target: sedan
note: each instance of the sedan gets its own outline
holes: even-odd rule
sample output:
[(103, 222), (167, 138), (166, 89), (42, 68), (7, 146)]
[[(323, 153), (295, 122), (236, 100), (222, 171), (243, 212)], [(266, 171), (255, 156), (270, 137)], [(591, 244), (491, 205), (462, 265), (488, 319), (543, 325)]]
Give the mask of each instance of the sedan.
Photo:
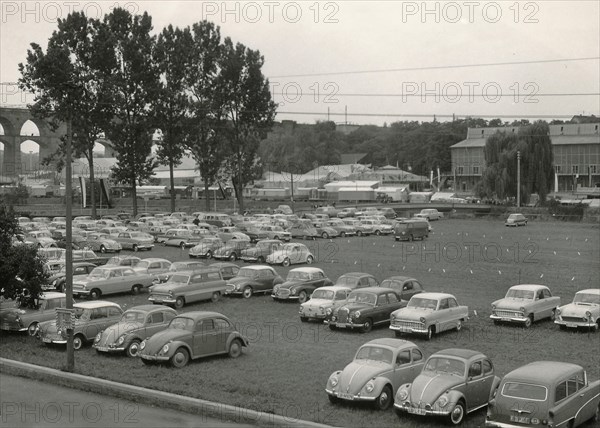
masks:
[(87, 236), (86, 243), (88, 248), (94, 251), (100, 251), (101, 253), (112, 252), (119, 252), (122, 250), (122, 246), (117, 242), (108, 234), (99, 234), (95, 233)]
[(271, 297), (275, 300), (296, 300), (300, 303), (303, 303), (310, 299), (311, 294), (318, 288), (326, 286), (332, 286), (332, 282), (321, 269), (310, 267), (303, 267), (290, 270), (285, 281), (281, 284), (274, 287)]
[(561, 329), (581, 327), (596, 330), (600, 330), (600, 289), (585, 289), (577, 292), (574, 297), (573, 302), (559, 308), (557, 312), (555, 323), (559, 325)]
[(40, 295), (35, 301), (32, 306), (23, 301), (16, 304), (19, 305), (12, 308), (2, 308), (0, 315), (0, 330), (13, 331), (27, 331), (31, 336), (35, 335), (39, 323), (42, 322), (55, 319), (56, 315), (55, 308), (66, 308), (66, 296), (64, 293), (48, 292)]
[(506, 226), (512, 226), (516, 227), (521, 226), (526, 226), (527, 224), (527, 219), (523, 214), (517, 213), (512, 213), (514, 214), (510, 214), (505, 223)]
[(279, 275), (271, 266), (246, 266), (241, 268), (236, 276), (227, 281), (227, 287), (225, 294), (230, 295), (234, 294), (241, 295), (245, 298), (249, 298), (256, 293), (266, 293), (270, 292), (279, 284), (283, 283), (283, 279)]
[(490, 317), (495, 323), (506, 322), (518, 323), (528, 329), (534, 322), (548, 317), (554, 322), (560, 302), (560, 297), (553, 296), (549, 288), (543, 285), (528, 284), (514, 285), (509, 289), (505, 298), (492, 302), (492, 314)]
[(130, 249), (137, 252), (137, 251), (142, 249), (151, 250), (154, 246), (154, 237), (146, 233), (137, 231), (126, 231), (118, 234), (114, 241), (120, 243), (123, 249)]
[(312, 264), (314, 260), (314, 256), (310, 251), (306, 245), (297, 243), (288, 243), (283, 245), (280, 249), (267, 256), (266, 262), (270, 264), (280, 264), (287, 267), (293, 264), (298, 264), (303, 263)]
[(249, 346), (248, 339), (242, 336), (235, 328), (232, 322), (225, 316), (219, 313), (213, 312), (198, 311), (185, 313), (174, 318), (166, 329), (155, 334), (141, 343), (139, 355), (143, 363), (147, 365), (162, 362), (169, 362), (173, 367), (180, 368), (186, 366), (191, 359), (223, 354), (227, 354), (232, 358), (238, 358), (242, 353), (243, 347)]
[(347, 287), (337, 286), (329, 286), (325, 287), (321, 287), (314, 291), (307, 302), (301, 304), (299, 312), (301, 321), (306, 322), (310, 319), (314, 319), (323, 320), (327, 317), (327, 313), (335, 307), (341, 306), (352, 290)]
[(402, 300), (409, 300), (415, 295), (423, 292), (424, 291), (422, 286), (416, 279), (408, 277), (398, 276), (393, 276), (382, 281), (381, 286), (393, 289), (397, 291), (401, 296)]

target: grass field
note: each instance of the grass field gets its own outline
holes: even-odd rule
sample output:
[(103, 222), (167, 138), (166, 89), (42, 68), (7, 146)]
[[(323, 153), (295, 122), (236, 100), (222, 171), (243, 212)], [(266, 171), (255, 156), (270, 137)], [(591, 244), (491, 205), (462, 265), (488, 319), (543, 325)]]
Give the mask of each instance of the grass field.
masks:
[[(440, 350), (453, 347), (473, 349), (485, 353), (493, 361), (497, 375), (501, 376), (526, 363), (538, 360), (568, 361), (585, 366), (590, 379), (600, 379), (600, 333), (559, 331), (556, 325), (548, 321), (541, 321), (528, 330), (511, 326), (495, 326), (489, 318), (492, 301), (504, 296), (507, 288), (518, 283), (544, 283), (567, 304), (579, 289), (600, 287), (600, 230), (597, 225), (558, 223), (532, 223), (522, 228), (506, 228), (501, 221), (477, 220), (443, 220), (431, 223), (435, 232), (425, 241), (413, 243), (396, 243), (392, 237), (373, 237), (311, 241), (307, 243), (315, 253), (318, 263), (333, 280), (347, 271), (363, 271), (372, 273), (380, 280), (393, 275), (414, 276), (427, 290), (454, 293), (460, 304), (469, 306), (470, 318), (460, 333), (450, 332), (436, 336), (430, 341), (417, 337), (405, 336), (421, 347), (427, 356)], [(298, 305), (273, 302), (269, 296), (256, 296), (248, 300), (233, 298), (187, 306), (183, 310), (215, 310), (228, 316), (251, 341), (251, 345), (239, 359), (218, 357), (195, 361), (179, 371), (168, 367), (145, 367), (140, 361), (119, 356), (98, 355), (89, 347), (76, 353), (76, 372), (93, 376), (166, 391), (338, 426), (421, 427), (438, 427), (440, 420), (412, 417), (398, 418), (392, 411), (378, 412), (366, 406), (330, 405), (324, 390), (329, 375), (349, 363), (360, 344), (375, 338), (395, 336), (387, 327), (377, 328), (367, 334), (343, 331), (332, 331), (319, 323), (301, 323), (297, 313)], [(66, 355), (62, 348), (46, 347), (34, 339), (21, 335), (3, 333), (0, 356), (56, 368), (62, 367)], [(174, 261), (188, 256), (177, 249), (161, 247), (140, 255), (164, 257)], [(128, 307), (146, 302), (147, 294), (135, 296), (123, 295), (110, 299)], [(485, 410), (469, 416), (464, 426), (483, 426)], [(276, 267), (284, 277), (288, 269)]]

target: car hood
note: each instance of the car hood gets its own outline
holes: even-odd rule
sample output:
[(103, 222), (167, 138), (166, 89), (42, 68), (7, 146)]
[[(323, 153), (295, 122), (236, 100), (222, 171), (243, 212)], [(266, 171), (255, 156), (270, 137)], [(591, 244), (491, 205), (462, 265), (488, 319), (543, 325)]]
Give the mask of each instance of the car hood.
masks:
[(600, 305), (591, 305), (571, 303), (560, 308), (561, 313), (561, 317), (567, 316), (568, 317), (584, 317), (587, 311), (597, 316), (600, 312)]
[(94, 277), (82, 276), (81, 278), (77, 278), (77, 279), (73, 281), (73, 284), (86, 284), (103, 281), (106, 279), (99, 277)]
[(398, 318), (405, 320), (409, 320), (420, 321), (420, 317), (426, 317), (436, 311), (422, 308), (410, 308), (407, 307), (400, 309), (393, 312), (392, 315)]
[(345, 304), (339, 307), (338, 310), (345, 309), (346, 309), (351, 313), (358, 311), (358, 310), (371, 309), (373, 308), (373, 305), (371, 305), (363, 303), (348, 303), (350, 304)]
[(158, 353), (164, 345), (174, 341), (182, 340), (191, 336), (191, 332), (186, 330), (176, 329), (167, 329), (162, 331), (155, 334), (146, 340), (146, 345), (142, 353), (149, 355), (154, 355)]
[(280, 289), (290, 289), (294, 287), (295, 286), (308, 284), (307, 283), (306, 281), (298, 280), (291, 280), (289, 281), (285, 281), (277, 287)]
[(371, 360), (356, 360), (346, 366), (339, 376), (338, 391), (345, 393), (357, 394), (369, 380), (391, 370), (389, 363)]
[(55, 280), (62, 278), (65, 278), (66, 274), (64, 273), (58, 273), (51, 275), (48, 279), (49, 283), (51, 283)]
[(410, 392), (410, 401), (413, 403), (433, 404), (439, 397), (442, 393), (464, 382), (464, 378), (453, 375), (430, 372), (424, 372), (416, 377), (412, 384)]
[(531, 302), (530, 300), (526, 300), (509, 298), (505, 298), (496, 301), (492, 303), (498, 309), (505, 309), (517, 311), (520, 311), (520, 308), (528, 306)]
[(333, 305), (333, 301), (328, 299), (310, 299), (310, 300), (300, 305), (306, 308), (310, 307), (315, 308), (323, 307), (326, 308), (330, 307)]
[(3, 308), (0, 312), (0, 319), (3, 319), (9, 321), (14, 321), (16, 318), (26, 314), (35, 312), (36, 311), (30, 309), (10, 308)]

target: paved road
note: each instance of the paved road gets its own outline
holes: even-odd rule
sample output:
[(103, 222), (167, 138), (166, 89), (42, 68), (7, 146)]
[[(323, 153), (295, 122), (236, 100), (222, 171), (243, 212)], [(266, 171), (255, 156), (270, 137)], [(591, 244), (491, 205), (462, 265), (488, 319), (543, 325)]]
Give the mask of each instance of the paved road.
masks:
[(0, 427), (95, 427), (125, 427), (129, 428), (138, 427), (150, 428), (177, 427), (242, 427), (247, 425), (224, 423), (216, 419), (212, 419), (167, 409), (158, 408), (101, 395), (49, 384), (24, 378), (0, 374)]

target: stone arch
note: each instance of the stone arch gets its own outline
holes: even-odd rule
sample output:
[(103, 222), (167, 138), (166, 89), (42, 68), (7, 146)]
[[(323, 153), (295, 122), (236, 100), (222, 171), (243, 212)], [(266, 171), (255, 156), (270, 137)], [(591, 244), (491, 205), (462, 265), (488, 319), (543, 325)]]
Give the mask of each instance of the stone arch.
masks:
[(31, 139), (24, 140), (20, 143), (19, 147), (21, 154), (21, 171), (28, 174), (31, 173), (36, 172), (41, 170), (41, 158), (40, 160), (41, 147), (39, 143), (35, 141), (34, 137)]
[(37, 137), (41, 136), (39, 127), (33, 120), (29, 119), (28, 119), (24, 122), (23, 122), (20, 128), (19, 135), (22, 136), (33, 137)]

